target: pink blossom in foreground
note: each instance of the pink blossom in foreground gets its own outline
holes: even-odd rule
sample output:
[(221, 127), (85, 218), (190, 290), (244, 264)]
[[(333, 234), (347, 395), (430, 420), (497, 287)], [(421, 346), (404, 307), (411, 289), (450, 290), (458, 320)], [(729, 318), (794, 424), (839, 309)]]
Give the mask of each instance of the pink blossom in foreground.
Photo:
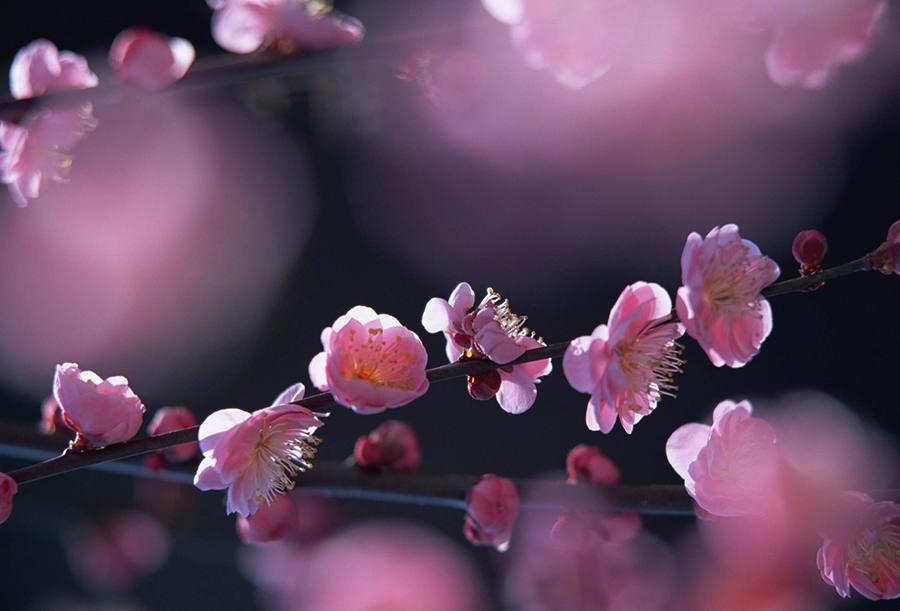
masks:
[(198, 436), (203, 457), (194, 478), (194, 485), (203, 490), (215, 490), (228, 489), (226, 509), (228, 514), (237, 512), (244, 517), (254, 514), (262, 503), (273, 504), (278, 497), (294, 487), (293, 476), (310, 468), (318, 440), (313, 434), (317, 428), (323, 426), (318, 414), (290, 402), (301, 399), (305, 389), (299, 382), (285, 390), (270, 407), (250, 413), (237, 409), (225, 409), (213, 413), (201, 424)]
[(109, 53), (109, 63), (113, 72), (120, 81), (132, 84), (147, 90), (158, 90), (166, 88), (183, 77), (193, 62), (196, 55), (193, 45), (187, 40), (175, 37), (171, 38), (145, 27), (132, 27), (121, 32), (114, 40)]
[(675, 389), (672, 377), (674, 373), (679, 372), (682, 361), (678, 358), (682, 348), (675, 342), (684, 332), (684, 324), (665, 322), (671, 311), (671, 301), (667, 293), (658, 284), (639, 282), (626, 287), (610, 313), (608, 324), (598, 326), (591, 336), (582, 336), (572, 341), (564, 356), (563, 367), (567, 380), (577, 391), (591, 394), (586, 417), (587, 427), (609, 434), (618, 419), (627, 433), (631, 433), (635, 424), (654, 410), (663, 395), (670, 395)]
[[(467, 283), (460, 283), (452, 293), (449, 301), (438, 298), (431, 299), (426, 306), (422, 320), (423, 327), (430, 333), (443, 332), (447, 341), (446, 350), (448, 359), (452, 362), (465, 358), (487, 358), (497, 363), (506, 364), (520, 357), (528, 350), (543, 347), (544, 343), (523, 327), (527, 317), (512, 314), (507, 300), (501, 302), (499, 294), (490, 289), (480, 304), (474, 308), (474, 292)], [(494, 373), (486, 372), (469, 376), (469, 392), (474, 399), (485, 400), (495, 396), (503, 410), (517, 415), (530, 408), (536, 398), (539, 379), (553, 371), (550, 358), (523, 364), (498, 368)]]
[(414, 430), (408, 423), (400, 421), (388, 421), (378, 427), (370, 433), (359, 438), (355, 447), (354, 454), (358, 465), (365, 468), (381, 466), (387, 466), (396, 471), (403, 472), (412, 472), (417, 470), (421, 463), (422, 456), (418, 440)]
[[(196, 426), (197, 422), (192, 411), (184, 407), (163, 407), (157, 411), (147, 428), (148, 435), (158, 435)], [(189, 461), (195, 457), (199, 451), (199, 442), (193, 442), (166, 448), (160, 451), (167, 461), (176, 463)]]
[(138, 581), (162, 567), (169, 557), (171, 549), (171, 535), (160, 522), (148, 514), (131, 510), (97, 522), (85, 522), (79, 525), (69, 538), (68, 553), (69, 564), (73, 573), (86, 588), (100, 592), (118, 592), (127, 590), (134, 586)]
[(467, 514), (464, 531), (467, 538), (473, 545), (489, 545), (502, 552), (508, 550), (514, 524), (519, 514), (520, 503), (517, 488), (512, 480), (491, 474), (482, 476), (466, 495), (466, 508)]
[(86, 444), (90, 447), (101, 448), (107, 445), (126, 441), (137, 433), (141, 426), (145, 407), (136, 394), (131, 390), (125, 377), (115, 376), (104, 380), (92, 371), (82, 371), (75, 362), (57, 365), (53, 385), (53, 395), (60, 407), (66, 425), (77, 433), (75, 446)]
[(0, 472), (0, 524), (4, 523), (10, 516), (13, 508), (13, 497), (16, 493), (18, 489), (17, 482), (7, 474)]
[(427, 354), (421, 341), (415, 333), (400, 324), (396, 318), (385, 314), (377, 314), (373, 309), (363, 306), (356, 306), (320, 334), (324, 351), (315, 356), (309, 366), (309, 374), (313, 383), (319, 390), (331, 392), (337, 402), (361, 414), (372, 414), (404, 405), (423, 395), (429, 387), (426, 371)]
[(312, 0), (213, 0), (208, 2), (215, 11), (212, 22), (212, 33), (215, 40), (221, 47), (233, 53), (246, 54), (254, 52), (264, 45), (271, 45), (285, 52), (329, 50), (357, 44), (364, 38), (365, 30), (358, 20), (331, 10), (329, 3)]
[(689, 235), (682, 256), (682, 286), (677, 292), (676, 311), (686, 330), (687, 334), (697, 340), (715, 366), (742, 367), (758, 353), (761, 345), (772, 331), (772, 312), (768, 301), (760, 295), (761, 291), (776, 280), (780, 273), (778, 266), (760, 253), (756, 245), (749, 241), (741, 239), (736, 225), (730, 224), (710, 231), (705, 239), (695, 232)]
[(847, 514), (838, 526), (826, 536), (817, 556), (817, 564), (824, 581), (833, 586), (842, 597), (850, 597), (850, 585), (868, 599), (876, 600), (900, 598), (900, 505), (889, 501), (875, 502), (869, 496), (859, 492), (848, 492), (845, 496)]
[(758, 514), (772, 507), (778, 496), (778, 477), (779, 459), (776, 447), (776, 435), (771, 426), (762, 419), (751, 417), (752, 407), (748, 400), (737, 403), (725, 400), (715, 408), (712, 426), (696, 423), (686, 424), (676, 430), (667, 441), (666, 452), (670, 464), (685, 481), (686, 490), (702, 509), (714, 516), (736, 516)]
[(798, 86), (809, 89), (820, 89), (827, 85), (838, 68), (857, 61), (864, 55), (874, 36), (879, 22), (886, 13), (888, 3), (884, 0), (851, 0), (840, 2), (824, 3), (811, 9), (808, 14), (786, 19), (778, 25), (765, 57), (766, 68), (772, 81), (781, 86)]
[(236, 529), (239, 536), (244, 543), (268, 543), (280, 540), (287, 536), (298, 524), (298, 512), (292, 498), (287, 493), (276, 498), (273, 503), (261, 505), (255, 513), (246, 517), (239, 515), (236, 522)]
[(69, 90), (92, 88), (98, 85), (99, 79), (89, 68), (86, 58), (69, 51), (60, 52), (51, 41), (40, 39), (19, 50), (14, 59), (10, 71), (10, 91), (15, 99), (22, 99)]
[(40, 112), (28, 116), (20, 126), (6, 122), (0, 122), (0, 182), (9, 185), (11, 195), (20, 207), (25, 207), (30, 199), (38, 198), (42, 186), (48, 182), (67, 182), (73, 160), (72, 149), (96, 125), (89, 105), (79, 109)]
[(483, 7), (497, 20), (511, 26), (510, 31), (513, 42), (519, 49), (530, 69), (548, 69), (562, 85), (575, 89), (582, 88), (607, 73), (626, 52), (633, 38), (639, 11), (636, 3), (626, 0), (601, 0), (571, 3), (536, 0), (482, 0)]

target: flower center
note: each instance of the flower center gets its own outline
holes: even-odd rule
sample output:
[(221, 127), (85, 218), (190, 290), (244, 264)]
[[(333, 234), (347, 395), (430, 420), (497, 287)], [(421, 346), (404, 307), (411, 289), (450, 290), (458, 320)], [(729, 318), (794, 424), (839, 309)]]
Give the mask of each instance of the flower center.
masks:
[(735, 252), (729, 251), (720, 256), (719, 252), (715, 254), (716, 259), (710, 267), (705, 279), (705, 295), (714, 309), (739, 314), (746, 314), (752, 311), (758, 312), (760, 297), (759, 293), (766, 279), (772, 271), (772, 262), (764, 256), (751, 257), (749, 247), (741, 245)]
[(295, 484), (291, 477), (312, 467), (311, 461), (316, 452), (316, 445), (321, 441), (306, 430), (290, 428), (286, 422), (278, 422), (272, 425), (264, 421), (257, 440), (251, 452), (251, 466), (246, 475), (252, 478), (256, 495), (255, 500), (259, 503), (266, 502), (269, 506), (276, 500), (277, 496), (291, 490)]
[(526, 316), (519, 316), (513, 313), (510, 309), (508, 298), (501, 301), (502, 296), (489, 287), (485, 296), (477, 309), (492, 308), (494, 311), (494, 320), (498, 322), (503, 330), (510, 338), (514, 339), (521, 336), (529, 336), (541, 343), (543, 343), (542, 337), (535, 337), (535, 333), (529, 330), (524, 324), (528, 317)]
[(339, 372), (344, 379), (357, 379), (367, 381), (373, 385), (408, 390), (413, 390), (412, 375), (412, 364), (415, 356), (409, 351), (404, 349), (402, 338), (398, 335), (392, 343), (384, 339), (383, 329), (376, 328), (367, 330), (367, 337), (359, 338), (355, 329), (349, 329), (346, 348), (341, 354)]
[(674, 374), (681, 373), (684, 362), (680, 357), (683, 351), (683, 346), (674, 340), (678, 328), (674, 325), (663, 325), (648, 329), (639, 334), (633, 341), (621, 344), (615, 351), (619, 359), (619, 366), (625, 377), (627, 386), (624, 393), (626, 405), (631, 411), (646, 413), (653, 410), (664, 395), (675, 398), (678, 388), (674, 383)]
[(857, 535), (857, 545), (849, 550), (849, 559), (851, 566), (867, 575), (875, 586), (883, 593), (894, 583), (900, 580), (900, 527), (892, 522), (891, 518), (885, 517), (881, 524)]

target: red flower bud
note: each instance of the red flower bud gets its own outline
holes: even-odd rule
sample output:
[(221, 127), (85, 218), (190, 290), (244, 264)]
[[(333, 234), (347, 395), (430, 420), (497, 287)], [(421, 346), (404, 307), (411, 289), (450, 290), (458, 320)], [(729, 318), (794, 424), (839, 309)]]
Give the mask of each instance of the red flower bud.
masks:
[(796, 261), (801, 264), (801, 274), (808, 275), (818, 269), (827, 251), (827, 241), (824, 235), (820, 232), (816, 230), (807, 230), (799, 233), (795, 238), (792, 245), (792, 253)]
[(488, 400), (494, 397), (500, 388), (501, 380), (500, 374), (495, 370), (490, 370), (473, 374), (468, 376), (468, 391), (471, 397), (477, 400)]

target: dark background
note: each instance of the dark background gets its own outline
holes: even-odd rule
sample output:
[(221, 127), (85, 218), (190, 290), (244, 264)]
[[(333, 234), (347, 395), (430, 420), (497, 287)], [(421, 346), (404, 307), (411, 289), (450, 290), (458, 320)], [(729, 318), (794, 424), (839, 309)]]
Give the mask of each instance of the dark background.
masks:
[[(560, 209), (585, 169), (572, 175), (553, 167), (526, 184), (471, 161), (462, 150), (447, 152), (425, 128), (430, 110), (419, 89), (392, 78), (406, 51), (378, 42), (403, 34), (410, 20), (437, 29), (469, 20), (478, 3), (448, 3), (425, 10), (413, 2), (378, 2), (376, 8), (339, 4), (352, 15), (381, 10), (397, 19), (376, 21), (367, 32), (374, 45), (331, 56), (332, 64), (380, 83), (399, 104), (375, 109), (380, 129), (417, 140), (425, 152), (413, 161), (378, 143), (381, 135), (349, 106), (339, 79), (295, 81), (276, 109), (246, 101), (254, 83), (197, 94), (190, 102), (241, 108), (262, 129), (289, 135), (309, 163), (315, 214), (309, 237), (261, 319), (225, 349), (196, 359), (167, 385), (155, 384), (151, 393), (142, 392), (142, 370), (122, 371), (81, 363), (103, 375), (125, 374), (151, 411), (161, 405), (188, 405), (201, 417), (227, 405), (256, 410), (297, 379), (308, 383), (307, 363), (320, 349), (319, 332), (339, 315), (360, 302), (393, 315), (421, 334), (434, 366), (443, 362), (443, 339), (425, 334), (418, 324), (426, 301), (433, 296), (447, 297), (458, 281), (468, 280), (480, 294), (488, 284), (499, 290), (549, 343), (584, 335), (603, 322), (623, 286), (637, 280), (657, 281), (673, 293), (679, 284), (680, 245), (688, 233), (735, 221), (781, 266), (783, 279), (796, 275), (789, 240), (798, 230), (817, 227), (830, 238), (827, 265), (850, 261), (877, 247), (899, 212), (900, 87), (884, 73), (895, 61), (896, 15), (889, 16), (884, 42), (862, 66), (847, 68), (833, 87), (849, 96), (781, 90), (755, 75), (767, 95), (823, 110), (815, 95), (825, 96), (833, 107), (850, 103), (858, 83), (879, 80), (877, 96), (865, 91), (865, 109), (828, 142), (839, 172), (819, 177), (829, 188), (791, 201), (795, 214), (787, 219), (759, 206), (766, 189), (751, 193), (723, 216), (712, 206), (679, 221), (676, 208), (692, 209), (690, 190), (671, 192), (673, 215), (613, 241), (633, 242), (634, 254), (623, 247), (611, 262), (602, 212), (583, 221), (596, 224), (595, 238), (573, 245), (579, 257), (563, 256), (570, 236), (559, 230)], [(814, 294), (791, 294), (773, 300), (775, 328), (758, 357), (742, 370), (715, 369), (694, 342), (688, 340), (678, 400), (667, 400), (628, 437), (618, 425), (609, 436), (590, 432), (583, 423), (587, 398), (568, 387), (559, 364), (541, 384), (535, 407), (520, 416), (505, 414), (495, 403), (469, 400), (461, 380), (437, 384), (416, 403), (379, 416), (361, 417), (336, 406), (323, 432), (319, 458), (340, 460), (350, 454), (356, 438), (389, 418), (402, 418), (416, 427), (424, 452), (425, 473), (496, 473), (517, 478), (563, 468), (567, 451), (578, 443), (597, 444), (620, 465), (626, 484), (679, 483), (664, 454), (665, 439), (682, 423), (704, 420), (721, 399), (771, 398), (792, 390), (814, 388), (833, 395), (873, 425), (896, 436), (900, 285), (899, 278), (870, 273), (839, 279)], [(2, 609), (28, 609), (40, 594), (58, 590), (86, 597), (69, 575), (63, 542), (73, 521), (132, 503), (132, 480), (85, 471), (30, 484), (20, 489), (12, 519), (0, 528)], [(104, 51), (121, 29), (138, 23), (192, 40), (200, 58), (221, 53), (209, 34), (209, 10), (201, 0), (175, 2), (28, 2), (4, 6), (4, 35), (0, 41), (0, 73), (5, 73), (17, 49), (40, 36), (90, 57), (92, 66), (101, 65)], [(141, 583), (128, 599), (147, 609), (250, 608), (253, 587), (236, 573), (233, 560), (238, 541), (217, 493), (197, 495), (195, 512), (176, 529), (174, 555), (164, 568)], [(358, 502), (341, 504), (347, 519), (397, 517), (426, 522), (462, 543), (462, 516), (456, 511)], [(445, 212), (452, 203), (422, 197), (429, 181), (466, 184), (483, 197), (480, 214)], [(41, 393), (0, 386), (0, 413), (5, 421), (29, 424), (38, 421)], [(583, 192), (601, 197), (611, 216), (642, 205), (640, 195), (586, 181)], [(371, 228), (372, 214), (442, 251), (415, 248)], [(646, 518), (647, 528), (671, 541), (693, 523), (687, 518)], [(506, 188), (527, 192), (509, 229), (509, 208), (491, 208), (492, 198)], [(491, 232), (519, 231), (520, 221), (530, 227), (519, 250), (483, 238)], [(816, 129), (789, 129), (780, 124), (760, 136), (773, 139), (773, 150)], [(470, 548), (490, 581), (494, 552)], [(32, 208), (18, 211), (4, 193), (0, 201), (9, 213), (28, 214)], [(653, 120), (651, 107), (637, 110), (636, 124)], [(1, 459), (4, 472), (21, 466), (17, 460)], [(325, 129), (316, 117), (339, 117)], [(439, 271), (428, 272), (431, 258), (440, 259)], [(857, 595), (846, 608), (866, 608)], [(78, 355), (60, 354), (56, 362), (79, 359)], [(46, 392), (50, 389), (52, 365), (46, 371)], [(478, 27), (503, 29), (484, 19)]]

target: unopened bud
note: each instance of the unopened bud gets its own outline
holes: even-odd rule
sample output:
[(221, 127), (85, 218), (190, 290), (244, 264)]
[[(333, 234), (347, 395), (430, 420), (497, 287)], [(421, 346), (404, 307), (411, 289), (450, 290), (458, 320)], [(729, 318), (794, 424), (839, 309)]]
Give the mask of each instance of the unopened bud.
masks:
[(502, 380), (499, 373), (495, 370), (476, 373), (468, 376), (468, 391), (471, 397), (477, 400), (488, 400), (494, 397), (498, 391)]
[(824, 235), (820, 232), (816, 230), (807, 230), (799, 233), (795, 238), (792, 245), (792, 253), (795, 259), (801, 266), (801, 275), (810, 275), (820, 271), (822, 261), (827, 251), (827, 241)]
[(371, 468), (381, 465), (383, 461), (382, 452), (382, 447), (371, 440), (368, 435), (362, 435), (357, 441), (354, 450), (354, 457), (358, 465), (363, 468)]

